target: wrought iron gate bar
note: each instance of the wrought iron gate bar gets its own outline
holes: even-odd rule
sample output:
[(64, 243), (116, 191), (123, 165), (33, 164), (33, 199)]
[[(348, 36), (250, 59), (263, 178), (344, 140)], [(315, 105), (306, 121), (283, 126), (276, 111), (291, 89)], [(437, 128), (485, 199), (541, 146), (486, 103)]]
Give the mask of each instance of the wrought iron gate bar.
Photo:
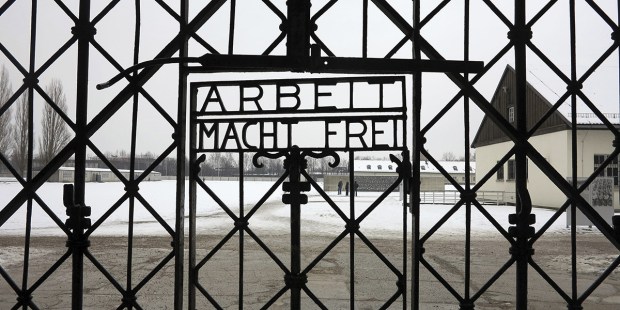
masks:
[(420, 263), (445, 287), (448, 291), (459, 303), (459, 304), (463, 302), (464, 298), (449, 284), (447, 280), (446, 280), (439, 274), (437, 270), (433, 268), (431, 264), (423, 257), (425, 256), (421, 256), (419, 262)]
[(512, 245), (514, 244), (514, 239), (510, 237), (507, 230), (502, 227), (499, 223), (486, 209), (479, 201), (475, 200), (472, 201), (472, 202), (479, 212), (489, 221), (506, 240)]
[[(350, 220), (344, 213), (322, 188), (320, 186), (306, 171), (302, 171), (302, 174), (304, 177), (312, 186), (317, 192), (329, 205), (340, 217), (342, 220), (346, 222)], [(353, 217), (353, 215), (350, 216)], [(353, 214), (355, 213), (350, 213)]]
[(591, 284), (591, 286), (586, 289), (578, 299), (578, 303), (580, 304), (584, 302), (603, 282), (605, 280), (612, 274), (619, 265), (620, 267), (620, 255), (619, 257), (615, 259), (609, 267), (605, 269), (603, 273)]
[(305, 61), (300, 63), (297, 59), (287, 56), (228, 55), (222, 55), (206, 54), (199, 58), (200, 66), (188, 66), (189, 73), (237, 72), (291, 71), (296, 72), (327, 73), (374, 74), (394, 74), (409, 73), (421, 71), (426, 72), (468, 72), (472, 73), (479, 72), (483, 67), (483, 63), (475, 61), (466, 62), (460, 61), (445, 61), (398, 59), (370, 58), (324, 57), (317, 55), (308, 57)]
[(251, 209), (247, 214), (245, 217), (247, 219), (251, 218), (254, 214), (264, 203), (279, 187), (286, 179), (288, 177), (288, 173), (284, 173), (274, 184), (259, 200)]

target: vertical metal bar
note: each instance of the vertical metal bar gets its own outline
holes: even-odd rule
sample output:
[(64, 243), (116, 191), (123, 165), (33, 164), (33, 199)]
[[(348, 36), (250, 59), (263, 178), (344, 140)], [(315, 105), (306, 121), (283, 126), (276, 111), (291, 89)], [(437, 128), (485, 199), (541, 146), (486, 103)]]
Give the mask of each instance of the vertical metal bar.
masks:
[[(403, 310), (407, 310), (407, 300), (408, 254), (408, 233), (407, 229), (408, 219), (408, 206), (407, 191), (410, 187), (410, 171), (406, 172), (407, 177), (403, 179), (401, 184), (402, 188), (401, 193), (403, 193), (403, 245), (403, 273), (402, 280)], [(406, 83), (405, 77), (402, 81), (402, 103), (404, 107), (403, 115), (405, 120), (402, 123), (402, 130), (403, 134), (402, 141), (405, 151), (403, 151), (403, 162), (407, 162), (410, 163), (411, 157), (407, 148), (407, 110), (406, 91), (405, 87)]]
[[(94, 34), (91, 30), (90, 17), (90, 1), (86, 0), (81, 0), (79, 4), (79, 19), (75, 29), (78, 34), (78, 48), (76, 94), (76, 131), (75, 133), (77, 140), (82, 142), (76, 145), (75, 154), (74, 186), (75, 190), (74, 203), (80, 207), (85, 206), (85, 182), (86, 154), (87, 150), (85, 133), (87, 124), (88, 90), (89, 70), (89, 56), (90, 38)], [(73, 247), (72, 260), (73, 265), (72, 282), (72, 309), (83, 309), (83, 262), (85, 247), (82, 245)], [(76, 226), (73, 231), (73, 241), (83, 241), (84, 235), (83, 229), (80, 224)]]
[[(195, 170), (199, 168), (196, 166), (197, 155), (195, 150), (197, 138), (197, 134), (193, 118), (190, 115), (190, 142), (190, 150), (189, 159), (190, 163), (189, 184), (189, 254), (188, 262), (189, 264), (188, 281), (188, 309), (196, 309), (196, 288), (195, 284), (197, 283), (196, 264), (196, 193), (197, 187), (195, 178), (199, 176)], [(196, 101), (197, 89), (191, 89), (190, 102), (190, 111), (195, 111), (197, 103)], [(184, 176), (178, 177), (178, 180), (182, 180)], [(183, 297), (182, 293), (179, 297)], [(176, 221), (179, 221), (178, 216)]]
[[(570, 309), (574, 309), (578, 302), (577, 271), (577, 251), (576, 228), (576, 216), (577, 208), (576, 204), (573, 200), (570, 207), (571, 209), (571, 293), (571, 304), (567, 306)], [(574, 124), (571, 127), (571, 157), (572, 186), (578, 189), (577, 170), (578, 172), (577, 161), (577, 125), (576, 113), (577, 99), (576, 94), (572, 93), (571, 96), (571, 124)], [(570, 43), (571, 47), (570, 51), (571, 63), (571, 83), (577, 83), (576, 66), (576, 40), (575, 17), (576, 19), (575, 1), (571, 0), (569, 3), (570, 25)]]
[[(528, 221), (531, 210), (531, 205), (524, 203), (527, 193), (527, 184), (526, 167), (527, 163), (526, 150), (522, 147), (518, 147), (515, 156), (515, 185), (519, 198), (516, 204), (517, 219), (516, 254), (516, 309), (527, 309), (527, 304), (528, 294), (527, 290), (528, 284), (528, 263), (529, 253), (528, 238), (527, 234), (529, 226)], [(515, 3), (515, 23), (512, 32), (515, 49), (516, 93), (516, 104), (517, 130), (524, 138), (527, 133), (526, 81), (526, 38), (528, 30), (526, 28), (526, 0), (517, 0)], [(517, 141), (522, 146), (524, 141)]]
[(296, 61), (303, 63), (308, 56), (309, 58), (310, 40), (310, 0), (298, 0), (296, 1), (287, 1), (287, 56)]
[[(187, 85), (187, 74), (183, 64), (179, 64), (179, 69), (177, 119), (177, 128), (174, 134), (174, 138), (177, 145), (176, 203), (176, 211), (175, 234), (173, 244), (175, 255), (175, 278), (174, 301), (174, 309), (179, 310), (183, 309), (184, 289), (184, 234), (185, 206), (186, 149)], [(189, 0), (180, 0), (180, 15), (179, 26), (180, 32), (187, 28), (188, 20)], [(180, 37), (179, 44), (179, 53), (180, 57), (187, 57), (188, 53), (188, 44), (189, 36), (185, 34)], [(188, 278), (192, 280), (191, 271), (192, 266), (190, 261), (190, 274)], [(190, 285), (188, 295), (191, 296), (192, 288)], [(195, 309), (195, 304), (190, 304), (190, 309)], [(192, 228), (191, 222), (192, 218), (190, 214), (190, 229)], [(192, 183), (190, 173), (190, 189)], [(190, 193), (190, 199), (192, 199), (192, 193)], [(190, 213), (191, 211), (191, 200), (190, 202)], [(191, 249), (190, 251), (190, 257), (192, 257)], [(194, 185), (194, 194), (195, 192), (195, 183)], [(192, 238), (191, 232), (189, 237)]]
[[(238, 302), (239, 308), (241, 310), (243, 309), (244, 281), (244, 232), (243, 228), (240, 228), (239, 233), (239, 298)], [(239, 211), (239, 219), (245, 222), (244, 199), (244, 153), (242, 150), (239, 154)]]
[[(23, 309), (28, 309), (29, 304), (28, 300), (30, 296), (24, 294), (28, 288), (29, 258), (31, 235), (32, 211), (32, 196), (29, 196), (26, 203), (27, 207), (26, 222), (26, 230), (24, 250), (24, 263), (23, 267), (21, 300)], [(33, 166), (34, 135), (33, 130), (33, 99), (34, 91), (32, 85), (29, 85), (28, 90), (28, 101), (23, 103), (28, 105), (28, 143), (26, 181), (30, 182), (32, 178)], [(35, 70), (36, 53), (37, 1), (33, 0), (31, 10), (31, 32), (30, 43), (29, 74), (34, 74)]]
[[(129, 197), (127, 249), (126, 282), (126, 292), (123, 301), (128, 310), (133, 309), (133, 301), (135, 297), (132, 292), (132, 275), (133, 253), (134, 214), (135, 208), (135, 197), (133, 194)], [(131, 130), (129, 179), (129, 183), (133, 187), (135, 184), (136, 154), (137, 131), (139, 94), (136, 91), (133, 96), (132, 109)], [(134, 0), (135, 14), (134, 45), (133, 64), (139, 63), (140, 29), (141, 17), (140, 0)], [(137, 77), (137, 72), (133, 72), (133, 77)]]
[[(402, 214), (403, 218), (403, 235), (402, 233), (403, 242), (402, 247), (403, 245), (403, 273), (402, 278), (399, 285), (402, 285), (402, 289), (401, 293), (403, 298), (402, 310), (407, 310), (407, 278), (408, 274), (407, 270), (408, 260), (408, 238), (407, 240), (408, 233), (407, 229), (408, 217), (408, 201), (406, 193), (403, 196)], [(405, 189), (409, 187), (409, 181), (406, 177), (401, 183), (401, 186), (403, 186), (403, 194)], [(406, 150), (403, 154), (403, 162), (410, 162), (409, 154)], [(406, 141), (406, 138), (403, 140)]]
[(231, 6), (229, 19), (230, 17), (229, 30), (228, 55), (232, 55), (234, 54), (233, 49), (234, 51), (234, 39), (235, 25), (235, 21), (236, 1), (234, 0), (230, 0), (230, 4)]
[[(291, 209), (291, 217), (290, 221), (291, 233), (291, 275), (295, 278), (299, 276), (301, 269), (301, 248), (300, 215), (301, 211), (299, 198), (300, 194), (299, 187), (293, 187), (290, 192), (290, 196), (293, 197), (290, 205)], [(300, 181), (300, 159), (299, 151), (293, 151), (287, 159), (290, 163), (286, 166), (289, 171), (289, 180), (292, 185), (298, 185)], [(301, 309), (301, 285), (291, 285), (291, 309)]]
[[(422, 244), (420, 244), (420, 221), (419, 217), (420, 213), (420, 151), (423, 147), (424, 142), (424, 138), (421, 134), (420, 114), (421, 110), (421, 104), (422, 74), (420, 72), (412, 74), (412, 138), (413, 157), (412, 160), (412, 181), (410, 185), (411, 207), (413, 225), (412, 233), (413, 251), (411, 297), (411, 309), (419, 310), (420, 261), (422, 253)], [(420, 13), (420, 0), (413, 0), (413, 48), (412, 53), (413, 59), (421, 59), (421, 49), (419, 41)]]
[(368, 0), (363, 0), (363, 28), (362, 49), (362, 58), (367, 58), (368, 56), (367, 49), (368, 51)]
[[(355, 232), (351, 230), (350, 235), (350, 248), (349, 252), (350, 286), (350, 308), (351, 310), (355, 309)], [(350, 179), (354, 179), (354, 152), (350, 150), (349, 155), (349, 168)], [(350, 211), (349, 218), (351, 221), (355, 219), (355, 207), (354, 200), (350, 199), (349, 206)], [(350, 180), (348, 184), (352, 184)]]
[[(472, 202), (468, 199), (465, 206), (466, 208), (466, 224), (465, 247), (465, 264), (464, 295), (464, 301), (460, 309), (473, 309), (474, 305), (471, 301), (470, 289), (471, 279), (471, 226), (472, 214), (471, 216)], [(465, 190), (468, 194), (471, 189), (470, 180), (470, 154), (469, 150), (470, 142), (470, 126), (469, 122), (470, 112), (469, 97), (465, 94), (464, 99), (464, 126), (465, 174)], [(470, 0), (465, 0), (464, 5), (464, 61), (469, 61), (469, 56), (470, 4)], [(469, 82), (469, 76), (466, 72), (464, 75), (465, 80)]]

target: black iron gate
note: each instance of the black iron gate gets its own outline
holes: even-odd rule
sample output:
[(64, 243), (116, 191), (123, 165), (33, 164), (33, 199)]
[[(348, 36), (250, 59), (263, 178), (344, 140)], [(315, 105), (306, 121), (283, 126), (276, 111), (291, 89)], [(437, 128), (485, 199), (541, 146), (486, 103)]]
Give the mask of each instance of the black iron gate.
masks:
[[(400, 185), (407, 189), (411, 171), (406, 131), (407, 115), (405, 92), (406, 82), (404, 77), (376, 76), (311, 79), (263, 80), (212, 82), (193, 82), (190, 86), (191, 101), (190, 126), (191, 130), (190, 175), (189, 308), (223, 307), (222, 298), (238, 295), (225, 302), (242, 306), (268, 308), (278, 301), (296, 310), (314, 304), (324, 309), (342, 307), (342, 305), (330, 305), (307, 284), (313, 271), (333, 249), (349, 236), (350, 270), (347, 282), (350, 287), (348, 306), (354, 308), (356, 303), (355, 268), (363, 268), (363, 264), (355, 261), (355, 239), (361, 240), (394, 275), (392, 294), (385, 300), (378, 300), (376, 304), (382, 308), (392, 307), (397, 300), (403, 308), (407, 308), (407, 196), (402, 200), (400, 208), (379, 211), (378, 206)], [(302, 242), (301, 225), (313, 225), (301, 219), (301, 214), (314, 206), (307, 206), (309, 191), (316, 192), (342, 221), (343, 230), (305, 266), (302, 262)], [(393, 162), (393, 177), (390, 183), (365, 210), (356, 212), (357, 180), (355, 173), (355, 152), (395, 151), (399, 156), (390, 155)], [(274, 246), (282, 245), (282, 241), (268, 245), (261, 233), (253, 230), (251, 224), (256, 213), (265, 208), (266, 200), (281, 188), (285, 193), (275, 203), (290, 206), (290, 232), (289, 267)], [(360, 224), (373, 212), (400, 212), (402, 217), (402, 267), (398, 267), (360, 230)], [(238, 205), (232, 206), (222, 200), (231, 193), (226, 189), (213, 189), (201, 174), (201, 169), (218, 164), (213, 157), (206, 158), (216, 151), (238, 155)], [(330, 157), (330, 168), (338, 168), (342, 150), (348, 154), (347, 174), (339, 177), (345, 180), (349, 210), (347, 215), (334, 199), (334, 191), (327, 193), (329, 175), (323, 175), (323, 187), (308, 171), (308, 160)], [(244, 163), (250, 151), (254, 167), (264, 167), (262, 161), (283, 159), (281, 164), (283, 173), (257, 201), (247, 201), (243, 198), (254, 190), (245, 180), (246, 169)], [(213, 257), (238, 235), (238, 291), (230, 288), (208, 289), (208, 285), (222, 281), (220, 271), (210, 276), (207, 266), (219, 271), (235, 263), (227, 260), (217, 262)], [(249, 300), (244, 288), (252, 277), (252, 273), (265, 268), (270, 263), (276, 264), (281, 270), (269, 272), (283, 274), (279, 286), (262, 300)], [(221, 234), (213, 234), (214, 242), (197, 241), (198, 230), (208, 234), (208, 227), (197, 223), (200, 213), (204, 214), (205, 198), (199, 198), (198, 191), (206, 193), (226, 216), (222, 220), (231, 223)], [(250, 254), (245, 245), (245, 234), (272, 260), (246, 268)], [(349, 90), (349, 99), (320, 104), (319, 97), (327, 98), (339, 88)], [(371, 86), (375, 92), (370, 102), (356, 102), (361, 98), (370, 99), (368, 92), (355, 99), (354, 93), (362, 93), (360, 86)], [(394, 83), (397, 87), (390, 91), (384, 88)], [(282, 301), (286, 292), (290, 292), (290, 300)], [(232, 88), (233, 95), (219, 96)], [(203, 248), (206, 252), (203, 258), (199, 253)], [(245, 103), (251, 103), (253, 108), (249, 110)], [(302, 294), (308, 301), (302, 304)], [(246, 94), (251, 90), (255, 91), (252, 96)], [(259, 277), (259, 282), (268, 280)], [(246, 214), (246, 203), (250, 207)]]
[[(149, 1), (6, 1), (0, 7), (0, 21), (4, 22), (0, 40), (1, 59), (9, 68), (17, 89), (1, 101), (0, 116), (15, 115), (20, 101), (25, 106), (22, 148), (0, 150), (2, 173), (20, 187), (2, 195), (8, 198), (0, 211), (0, 225), (3, 229), (23, 211), (23, 256), (17, 277), (7, 266), (0, 266), (4, 286), (17, 301), (5, 303), (9, 308), (37, 308), (44, 295), (39, 288), (70, 264), (72, 309), (85, 307), (85, 261), (114, 288), (118, 308), (146, 308), (140, 298), (143, 287), (170, 264), (174, 266), (174, 298), (168, 303), (179, 310), (183, 307), (185, 207), (186, 133), (188, 83), (193, 73), (280, 71), (353, 74), (407, 74), (412, 81), (410, 137), (412, 176), (410, 195), (413, 213), (411, 307), (420, 308), (420, 273), (423, 266), (447, 289), (462, 309), (471, 309), (493, 283), (515, 264), (515, 308), (527, 308), (529, 273), (531, 267), (571, 309), (580, 309), (594, 290), (607, 280), (620, 263), (620, 257), (613, 259), (585, 290), (579, 290), (577, 267), (577, 232), (574, 224), (570, 230), (571, 286), (567, 293), (534, 259), (534, 245), (567, 209), (584, 213), (614, 249), (620, 249), (619, 225), (610, 226), (580, 194), (605, 169), (612, 171), (617, 150), (618, 125), (609, 120), (588, 88), (601, 89), (592, 84), (596, 71), (609, 66), (616, 71), (615, 54), (618, 48), (618, 3), (583, 0), (550, 1), (534, 4), (522, 0), (502, 4), (486, 0), (457, 2), (448, 0), (428, 5), (422, 1), (363, 0), (359, 1), (255, 1), (248, 10), (249, 1), (215, 0), (200, 3)], [(421, 154), (438, 167), (437, 155), (424, 147), (429, 133), (456, 107), (463, 107), (463, 131), (450, 128), (451, 132), (462, 133), (465, 162), (470, 162), (470, 112), (477, 107), (515, 144), (474, 186), (469, 180), (469, 168), (462, 186), (445, 170), (440, 171), (461, 193), (461, 200), (423, 236), (420, 230), (419, 182)], [(557, 109), (570, 105), (571, 124), (577, 124), (578, 106), (583, 104), (613, 137), (609, 156), (578, 186), (578, 126), (571, 127), (570, 183), (529, 140)], [(467, 210), (464, 263), (464, 288), (461, 294), (426, 261), (425, 243), (458, 209)], [(483, 213), (510, 245), (510, 254), (505, 263), (474, 293), (471, 287), (471, 209)], [(172, 240), (171, 249), (136, 283), (133, 269), (134, 211), (138, 204), (146, 209)], [(89, 249), (102, 223), (127, 204), (127, 230), (125, 286)], [(517, 194), (515, 214), (510, 216), (510, 228), (499, 225), (476, 199), (476, 192), (514, 156), (514, 190)], [(66, 237), (66, 247), (41, 275), (31, 275), (32, 230), (33, 212), (40, 212)], [(153, 201), (142, 195), (141, 185), (170, 154), (176, 154), (174, 220), (168, 222), (152, 207)], [(86, 191), (87, 156), (97, 157), (124, 186), (113, 205), (98, 209), (99, 215), (90, 222), (89, 195)], [(527, 176), (528, 161), (545, 175), (567, 198), (550, 220), (536, 232)], [(528, 74), (533, 60), (566, 87), (542, 119), (529, 120), (526, 102)], [(514, 114), (515, 124), (492, 106), (483, 86), (484, 79), (505, 62), (514, 64), (516, 78)], [(70, 138), (43, 163), (37, 154), (36, 106), (49, 106), (69, 128)], [(148, 139), (139, 135), (138, 125), (145, 123), (137, 108), (148, 105), (162, 121), (171, 138), (143, 169), (136, 168), (139, 143)], [(129, 173), (125, 174), (99, 146), (98, 135), (121, 114), (129, 114)], [(565, 48), (568, 64), (558, 65), (555, 54), (540, 48), (546, 40), (554, 41), (554, 35), (535, 40), (550, 25), (540, 26), (550, 14), (559, 13), (566, 22), (558, 29), (569, 38)], [(41, 83), (63, 67), (70, 67), (72, 117)], [(155, 55), (141, 47), (142, 21), (165, 22), (175, 28), (174, 34), (164, 41)], [(40, 189), (69, 161), (74, 160), (73, 187), (65, 188), (63, 201), (47, 201)], [(457, 93), (445, 104), (427, 100), (422, 92), (437, 93), (421, 84), (429, 72), (443, 72)], [(291, 289), (291, 300), (296, 303), (301, 289), (319, 306), (321, 301), (302, 285), (305, 274), (292, 256), (291, 269), (280, 264), (287, 277), (284, 290)], [(172, 84), (175, 104), (163, 104), (148, 82), (171, 74), (163, 68), (166, 63), (179, 63)], [(588, 37), (603, 32), (608, 39), (606, 46), (582, 62), (578, 52), (579, 30), (585, 28)], [(457, 62), (445, 61), (456, 45), (451, 39), (446, 48), (431, 30), (434, 21), (463, 35)], [(302, 189), (296, 173), (305, 174), (298, 160), (288, 160), (287, 171), (290, 204), (297, 210)], [(473, 32), (470, 28), (484, 13), (504, 31), (501, 38)], [(128, 17), (113, 15), (130, 7), (135, 34), (122, 36), (113, 24)], [(122, 81), (125, 86), (96, 93), (90, 86), (116, 72), (118, 76), (103, 87)], [(133, 37), (128, 59), (117, 60), (113, 49), (126, 37)], [(451, 9), (458, 11), (460, 25), (442, 19), (442, 14)], [(427, 123), (420, 118), (425, 106), (440, 106)], [(230, 218), (239, 220), (233, 232), (249, 232), (244, 215)], [(333, 23), (354, 13), (355, 26), (348, 28)], [(478, 58), (470, 53), (480, 42), (492, 42)], [(199, 284), (193, 273), (201, 265), (190, 262), (190, 284)], [(576, 16), (586, 12), (593, 23), (580, 24)], [(253, 41), (257, 35), (260, 44), (239, 48), (239, 41)], [(214, 33), (226, 33), (225, 44), (215, 44)], [(57, 36), (46, 37), (57, 21), (62, 29)], [(352, 50), (342, 49), (342, 42), (350, 42), (356, 36), (355, 46)], [(262, 17), (272, 29), (270, 33), (261, 33)], [(404, 284), (399, 284), (396, 296), (405, 300)], [(106, 63), (112, 70), (97, 72), (96, 64)], [(617, 82), (595, 82), (617, 91)], [(280, 156), (291, 157), (297, 150), (287, 147)], [(103, 45), (106, 29), (117, 33)], [(141, 7), (150, 5), (157, 8), (159, 16)], [(344, 233), (358, 233), (354, 222)], [(407, 269), (395, 271), (400, 283)], [(300, 155), (317, 156), (300, 147)], [(241, 12), (258, 9), (250, 18)], [(604, 25), (589, 32), (594, 22)], [(99, 94), (113, 94), (100, 102)], [(66, 213), (53, 208), (65, 204)], [(376, 34), (371, 26), (384, 25)], [(131, 106), (131, 112), (120, 111), (124, 106)], [(26, 45), (14, 38), (26, 38)], [(470, 58), (486, 63), (470, 62)]]

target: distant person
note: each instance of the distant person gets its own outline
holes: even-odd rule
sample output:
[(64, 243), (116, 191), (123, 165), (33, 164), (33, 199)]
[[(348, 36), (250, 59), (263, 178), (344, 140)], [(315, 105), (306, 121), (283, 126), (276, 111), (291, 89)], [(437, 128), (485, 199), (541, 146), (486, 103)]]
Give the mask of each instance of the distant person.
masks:
[(349, 182), (347, 181), (345, 185), (345, 192), (346, 194), (344, 195), (348, 196), (349, 194)]
[(359, 185), (357, 181), (356, 182), (355, 180), (354, 185), (355, 196), (357, 196), (358, 192), (358, 189)]
[(342, 186), (343, 184), (341, 180), (340, 180), (337, 185), (338, 189), (338, 195), (341, 195), (342, 190)]

